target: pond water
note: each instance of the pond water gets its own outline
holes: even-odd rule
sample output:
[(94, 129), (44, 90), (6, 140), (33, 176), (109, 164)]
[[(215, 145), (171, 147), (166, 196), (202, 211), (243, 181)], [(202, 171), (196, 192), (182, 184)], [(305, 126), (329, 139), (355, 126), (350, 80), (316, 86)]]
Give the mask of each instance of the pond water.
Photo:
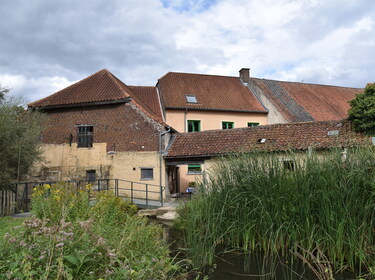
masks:
[[(202, 273), (201, 280), (205, 276), (209, 276), (209, 279), (216, 280), (272, 280), (293, 280), (318, 279), (308, 266), (298, 259), (291, 263), (282, 258), (275, 257), (273, 258), (264, 256), (263, 254), (245, 254), (234, 251), (223, 253), (218, 250), (215, 260), (215, 267), (207, 267)], [(180, 248), (184, 246), (182, 240), (182, 232), (171, 227), (171, 223), (168, 224), (157, 222), (163, 226), (164, 232), (164, 237), (170, 245), (173, 256), (178, 255), (178, 258), (184, 258), (184, 252)], [(354, 274), (348, 273), (334, 274), (334, 280), (344, 280), (357, 279)], [(195, 279), (196, 275), (190, 279)]]

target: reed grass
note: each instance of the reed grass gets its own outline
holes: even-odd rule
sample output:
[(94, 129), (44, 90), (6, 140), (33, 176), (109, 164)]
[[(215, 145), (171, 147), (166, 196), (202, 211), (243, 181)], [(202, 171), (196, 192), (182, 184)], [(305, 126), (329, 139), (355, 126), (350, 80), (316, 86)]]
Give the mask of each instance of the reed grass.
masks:
[[(374, 254), (375, 248), (375, 149), (351, 149), (344, 160), (340, 150), (305, 154), (289, 152), (281, 155), (260, 153), (235, 155), (221, 159), (211, 173), (207, 184), (200, 184), (199, 191), (180, 213), (186, 228), (186, 241), (189, 247), (188, 254), (196, 267), (213, 264), (214, 252), (219, 247), (235, 248), (245, 252), (260, 252), (270, 255), (292, 256), (297, 252), (307, 259), (311, 258), (306, 252), (313, 252), (317, 247), (328, 258), (335, 270), (370, 270), (375, 262)], [(280, 158), (288, 158), (294, 162), (295, 170), (286, 169)]]

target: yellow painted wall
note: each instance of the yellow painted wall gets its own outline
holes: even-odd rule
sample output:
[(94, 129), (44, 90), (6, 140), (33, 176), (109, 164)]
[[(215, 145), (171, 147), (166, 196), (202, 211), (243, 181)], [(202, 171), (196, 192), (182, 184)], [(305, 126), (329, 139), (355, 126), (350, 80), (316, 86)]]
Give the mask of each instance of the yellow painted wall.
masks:
[(267, 114), (257, 113), (224, 112), (208, 111), (196, 111), (172, 110), (168, 109), (166, 112), (166, 122), (175, 129), (180, 132), (187, 132), (187, 120), (201, 120), (201, 130), (222, 129), (222, 122), (225, 121), (234, 122), (234, 128), (247, 127), (247, 122), (253, 122), (260, 123), (261, 126), (267, 124)]
[[(106, 151), (106, 143), (94, 143), (92, 148), (77, 148), (77, 144), (73, 143), (71, 147), (69, 144), (46, 144), (42, 145), (43, 156), (44, 160), (34, 166), (30, 180), (35, 180), (44, 181), (49, 180), (54, 181), (79, 179), (86, 180), (86, 170), (95, 170), (97, 179), (104, 178), (119, 179), (136, 182), (132, 184), (134, 191), (145, 190), (147, 183), (148, 191), (155, 191), (155, 194), (150, 194), (149, 198), (158, 199), (160, 196), (159, 188), (151, 185), (160, 185), (160, 160), (158, 151), (136, 152), (116, 152), (110, 155)], [(141, 168), (153, 168), (153, 180), (141, 180)], [(164, 160), (162, 160), (162, 186), (166, 185), (166, 176), (164, 164)], [(132, 183), (119, 180), (119, 188), (130, 188)], [(164, 199), (169, 198), (169, 193), (164, 192)], [(123, 194), (130, 194), (130, 191), (122, 191)], [(114, 187), (113, 182), (111, 182), (111, 187)], [(142, 194), (141, 191), (135, 194)]]

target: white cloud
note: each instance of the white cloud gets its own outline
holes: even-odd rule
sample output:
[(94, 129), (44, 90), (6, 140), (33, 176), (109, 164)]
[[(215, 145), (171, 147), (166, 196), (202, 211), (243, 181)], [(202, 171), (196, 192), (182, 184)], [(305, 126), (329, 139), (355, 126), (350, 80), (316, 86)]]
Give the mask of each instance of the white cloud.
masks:
[(9, 95), (15, 97), (22, 97), (23, 101), (25, 104), (29, 102), (37, 100), (55, 92), (68, 86), (76, 81), (68, 81), (65, 77), (53, 76), (52, 77), (46, 76), (35, 78), (31, 78), (29, 79), (21, 75), (0, 75), (0, 81), (2, 81), (2, 86), (10, 89)]
[(238, 75), (238, 69), (250, 66), (252, 75), (257, 77), (361, 87), (374, 80), (375, 72), (372, 63), (375, 59), (375, 33), (374, 28), (375, 0), (335, 0), (191, 0), (187, 1), (153, 0), (106, 0), (60, 1), (38, 0), (29, 1), (13, 0), (2, 3), (0, 10), (3, 18), (0, 24), (1, 43), (0, 48), (0, 84), (10, 84), (15, 95), (25, 95), (31, 101), (50, 94), (76, 80), (81, 79), (106, 67), (127, 84), (154, 85), (160, 77), (169, 71), (193, 72), (228, 75)]

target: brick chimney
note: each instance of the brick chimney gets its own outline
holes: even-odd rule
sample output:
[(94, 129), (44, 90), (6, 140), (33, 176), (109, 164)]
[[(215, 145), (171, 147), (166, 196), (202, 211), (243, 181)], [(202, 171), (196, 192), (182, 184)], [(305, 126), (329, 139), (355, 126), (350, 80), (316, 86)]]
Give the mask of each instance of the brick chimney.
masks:
[(243, 83), (249, 83), (250, 81), (250, 68), (243, 68), (239, 71), (239, 75)]

